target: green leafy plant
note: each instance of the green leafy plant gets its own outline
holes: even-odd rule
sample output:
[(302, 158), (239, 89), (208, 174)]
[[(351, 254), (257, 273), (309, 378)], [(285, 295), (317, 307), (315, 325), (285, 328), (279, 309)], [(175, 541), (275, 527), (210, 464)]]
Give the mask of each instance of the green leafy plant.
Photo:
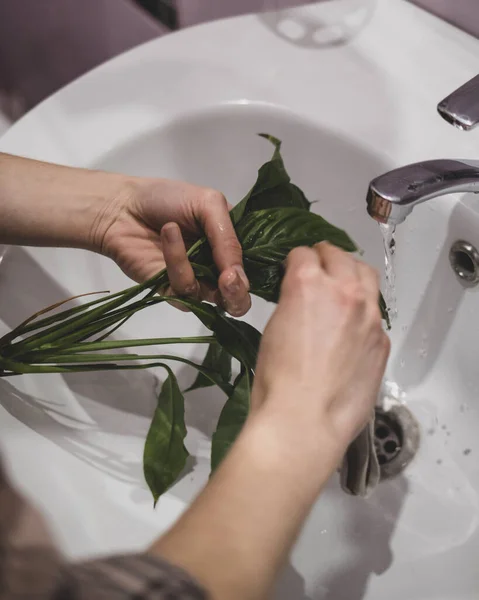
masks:
[[(155, 501), (177, 480), (189, 457), (184, 442), (187, 432), (184, 416), (184, 396), (168, 363), (178, 361), (196, 369), (199, 374), (188, 391), (217, 384), (227, 397), (212, 442), (211, 466), (213, 470), (219, 465), (240, 431), (248, 415), (251, 390), (261, 335), (255, 328), (243, 321), (231, 318), (218, 308), (206, 303), (184, 298), (178, 298), (201, 322), (212, 335), (178, 338), (113, 340), (109, 337), (138, 311), (171, 300), (156, 293), (168, 283), (167, 272), (163, 270), (148, 281), (116, 293), (57, 312), (68, 300), (42, 310), (29, 318), (0, 339), (0, 377), (6, 377), (28, 373), (59, 373), (163, 367), (167, 373), (145, 443), (143, 461), (145, 478)], [(230, 212), (243, 252), (245, 270), (251, 285), (251, 293), (272, 302), (277, 302), (284, 269), (284, 259), (295, 246), (309, 246), (326, 240), (349, 252), (355, 252), (357, 247), (347, 233), (310, 211), (311, 204), (300, 189), (291, 182), (280, 153), (281, 142), (272, 136), (260, 134), (274, 145), (273, 157), (259, 169), (257, 180), (249, 192)], [(216, 284), (218, 275), (207, 240), (203, 237), (190, 248), (188, 254), (197, 277)], [(137, 354), (130, 352), (135, 348), (184, 343), (206, 344), (208, 348), (202, 365), (182, 357), (165, 353)], [(232, 383), (232, 359), (240, 364), (240, 373)], [(379, 300), (383, 316), (389, 326), (385, 304), (382, 295)]]

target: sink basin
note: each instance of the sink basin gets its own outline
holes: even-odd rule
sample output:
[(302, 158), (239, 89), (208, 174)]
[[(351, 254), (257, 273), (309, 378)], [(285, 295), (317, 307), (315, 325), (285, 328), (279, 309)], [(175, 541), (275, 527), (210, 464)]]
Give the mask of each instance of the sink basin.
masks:
[[(194, 28), (140, 47), (85, 76), (32, 111), (0, 141), (0, 150), (58, 162), (141, 175), (177, 178), (221, 189), (233, 204), (250, 188), (259, 166), (271, 156), (271, 146), (255, 134), (266, 131), (282, 139), (284, 160), (293, 180), (315, 202), (314, 210), (347, 231), (364, 251), (364, 259), (381, 269), (384, 259), (380, 231), (365, 211), (365, 193), (369, 179), (395, 166), (439, 154), (475, 157), (477, 142), (445, 125), (433, 114), (434, 103), (474, 73), (479, 42), (400, 1), (383, 3), (362, 36), (349, 46), (323, 51), (295, 47), (274, 35), (254, 15)], [(414, 460), (399, 476), (382, 483), (368, 500), (346, 496), (334, 476), (310, 516), (276, 588), (277, 600), (477, 600), (479, 587), (477, 560), (479, 555), (478, 376), (475, 358), (479, 344), (478, 289), (464, 289), (451, 269), (448, 256), (451, 245), (460, 238), (479, 247), (479, 205), (473, 196), (452, 196), (419, 206), (397, 231), (396, 273), (398, 317), (391, 332), (393, 350), (386, 377), (405, 391), (404, 402), (420, 426), (420, 445)], [(142, 549), (176, 519), (207, 480), (209, 469), (210, 438), (225, 398), (216, 390), (200, 390), (187, 395), (188, 448), (193, 457), (180, 481), (153, 506), (141, 473), (142, 448), (163, 371), (36, 376), (0, 380), (0, 440), (16, 485), (44, 511), (61, 548), (72, 558)], [(76, 250), (13, 248), (0, 267), (0, 327), (1, 333), (41, 307), (81, 292), (127, 287), (128, 280), (108, 259)], [(163, 305), (139, 315), (122, 327), (121, 336), (193, 335), (202, 329), (192, 316)], [(256, 298), (246, 319), (261, 330), (274, 307)], [(195, 375), (189, 369), (176, 368), (181, 385), (186, 388)], [(201, 351), (184, 345), (171, 351), (201, 359)], [(435, 53), (420, 52), (409, 40), (419, 39)], [(429, 75), (427, 90), (410, 82), (420, 82)], [(239, 52), (228, 42), (234, 37), (241, 41)], [(428, 133), (417, 136), (418, 124)]]

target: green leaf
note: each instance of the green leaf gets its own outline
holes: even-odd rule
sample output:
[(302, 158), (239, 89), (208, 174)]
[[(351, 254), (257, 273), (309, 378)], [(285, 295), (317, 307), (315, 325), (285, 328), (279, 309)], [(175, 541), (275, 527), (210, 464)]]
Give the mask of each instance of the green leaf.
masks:
[(357, 247), (346, 232), (336, 227), (318, 215), (296, 208), (274, 208), (266, 210), (256, 211), (245, 216), (238, 225), (236, 230), (242, 244), (244, 253), (249, 257), (267, 260), (283, 260), (294, 247), (305, 245), (310, 246), (325, 240), (349, 252), (357, 251)]
[(255, 328), (246, 322), (221, 315), (221, 317), (215, 324), (215, 331), (218, 343), (244, 366), (254, 372), (256, 367), (257, 358), (261, 339), (261, 333)]
[(235, 383), (234, 389), (224, 406), (220, 416), (216, 430), (212, 437), (211, 470), (214, 471), (224, 458), (240, 432), (248, 416), (250, 405), (251, 375), (248, 370), (244, 370), (238, 377)]
[[(229, 212), (234, 225), (237, 225), (244, 215), (254, 211), (276, 207), (294, 207), (309, 210), (311, 204), (299, 187), (291, 183), (280, 152), (281, 141), (269, 134), (258, 134), (271, 142), (275, 148), (271, 160), (262, 165), (259, 170), (257, 179), (254, 185), (244, 198)], [(211, 281), (217, 281), (211, 277), (217, 277), (218, 273), (214, 265), (210, 248), (205, 237), (194, 244), (188, 253), (191, 262), (195, 263), (194, 268), (196, 276)], [(201, 265), (207, 265), (205, 274), (200, 271)]]
[(184, 399), (175, 376), (169, 367), (164, 366), (168, 373), (168, 377), (163, 384), (156, 408), (145, 443), (143, 459), (143, 466), (145, 479), (152, 493), (155, 507), (160, 496), (175, 482), (185, 465), (189, 454), (184, 444), (184, 440), (187, 432), (184, 420)]
[(312, 246), (317, 243), (325, 240), (347, 251), (352, 252), (356, 251), (356, 246), (349, 236), (342, 230), (336, 227), (318, 215), (296, 208), (274, 208), (248, 214), (241, 220), (236, 229), (243, 248), (243, 253), (245, 270), (250, 282), (252, 293), (270, 301), (278, 302), (281, 281), (284, 273), (283, 262), (291, 250), (298, 246)]
[(309, 210), (311, 204), (300, 189), (295, 185), (291, 183), (280, 152), (282, 142), (269, 134), (258, 134), (262, 137), (270, 141), (275, 147), (271, 160), (261, 166), (258, 172), (258, 176), (254, 185), (245, 197), (234, 207), (230, 213), (232, 220), (235, 225), (242, 219), (245, 214), (258, 210), (275, 207), (295, 207)]
[[(251, 287), (251, 293), (270, 301), (278, 302), (281, 282), (284, 272), (283, 262), (289, 252), (295, 247), (302, 245), (311, 246), (321, 241), (326, 240), (339, 247), (351, 252), (357, 251), (357, 247), (347, 234), (319, 216), (308, 212), (311, 205), (300, 188), (291, 183), (281, 155), (281, 141), (269, 134), (258, 134), (273, 143), (275, 148), (272, 158), (259, 169), (257, 180), (246, 196), (230, 212), (231, 217), (244, 252), (244, 265)], [(195, 274), (216, 285), (218, 275), (207, 240), (203, 237), (189, 251), (190, 260), (194, 262)], [(381, 314), (390, 330), (390, 323), (385, 302), (381, 295), (380, 300)], [(299, 213), (280, 212), (280, 209), (298, 209)], [(310, 219), (303, 213), (309, 213)]]
[(218, 344), (222, 346), (226, 352), (235, 358), (247, 368), (254, 372), (261, 338), (260, 332), (246, 322), (231, 318), (226, 316), (222, 310), (209, 304), (192, 299), (176, 298), (174, 300), (187, 306), (201, 321), (206, 327), (214, 332), (217, 340)]
[[(211, 385), (217, 385), (228, 396), (232, 390), (232, 385), (221, 376), (218, 371), (195, 363), (181, 356), (162, 354), (156, 354), (152, 355), (127, 353), (123, 354), (99, 353), (88, 354), (82, 350), (77, 352), (70, 348), (70, 353), (46, 354), (39, 352), (28, 354), (19, 361), (13, 361), (0, 356), (0, 377), (4, 376), (4, 373), (42, 373), (91, 371), (144, 368), (163, 366), (158, 360), (170, 360), (180, 362), (196, 369), (201, 373), (205, 380), (211, 381)], [(155, 362), (127, 365), (117, 365), (119, 363), (150, 360), (154, 360)]]
[[(230, 383), (232, 373), (231, 364), (232, 359), (230, 354), (226, 352), (222, 346), (218, 344), (211, 344), (209, 347), (202, 365), (203, 368), (211, 369), (212, 371), (216, 372), (218, 377), (226, 384)], [(197, 389), (214, 385), (210, 378), (206, 377), (203, 373), (199, 372), (197, 377), (192, 385), (185, 391), (191, 391)]]

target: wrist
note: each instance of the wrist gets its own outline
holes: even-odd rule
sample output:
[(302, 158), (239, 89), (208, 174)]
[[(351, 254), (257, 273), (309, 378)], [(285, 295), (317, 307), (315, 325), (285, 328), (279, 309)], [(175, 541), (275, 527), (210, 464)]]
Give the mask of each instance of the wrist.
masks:
[(83, 229), (82, 248), (102, 254), (106, 254), (106, 240), (113, 225), (119, 222), (123, 215), (125, 220), (131, 218), (128, 207), (132, 205), (138, 195), (139, 184), (136, 178), (118, 174), (113, 174), (102, 172), (97, 172), (97, 180), (92, 188), (93, 194), (86, 199), (84, 206), (87, 219)]
[(288, 410), (278, 405), (278, 397), (266, 401), (263, 406), (249, 417), (244, 429), (244, 437), (248, 439), (247, 445), (258, 447), (258, 456), (270, 468), (276, 468), (282, 471), (282, 476), (295, 478), (295, 484), (303, 488), (306, 495), (311, 493), (315, 499), (322, 488), (338, 467), (344, 455), (345, 449), (327, 419), (312, 419), (307, 410), (299, 411)]
[(126, 186), (126, 176), (68, 167), (7, 155), (0, 154), (0, 239), (2, 243), (35, 246), (48, 246), (75, 247), (98, 251), (95, 232), (105, 221), (105, 215), (113, 211)]

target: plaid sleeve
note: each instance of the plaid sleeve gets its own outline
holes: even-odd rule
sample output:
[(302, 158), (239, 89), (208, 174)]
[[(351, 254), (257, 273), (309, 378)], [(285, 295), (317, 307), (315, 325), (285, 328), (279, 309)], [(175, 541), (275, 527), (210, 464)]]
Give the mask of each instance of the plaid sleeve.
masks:
[(207, 595), (186, 572), (154, 556), (142, 555), (118, 556), (75, 564), (66, 563), (55, 549), (40, 514), (23, 499), (9, 484), (0, 464), (0, 600), (201, 600), (206, 600)]
[(72, 566), (64, 572), (55, 600), (161, 600), (206, 600), (207, 595), (186, 572), (156, 557), (145, 555), (129, 555), (97, 560)]

